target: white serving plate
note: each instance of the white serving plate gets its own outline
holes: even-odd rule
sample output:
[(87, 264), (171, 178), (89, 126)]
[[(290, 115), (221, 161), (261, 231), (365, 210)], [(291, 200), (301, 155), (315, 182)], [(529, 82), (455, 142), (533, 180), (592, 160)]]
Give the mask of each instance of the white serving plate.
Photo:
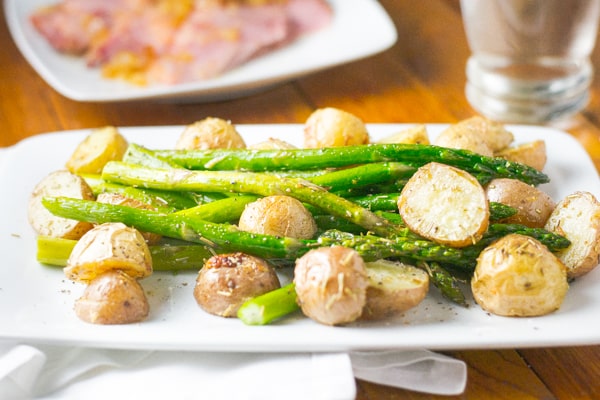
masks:
[[(297, 314), (268, 326), (246, 326), (239, 320), (212, 316), (199, 309), (192, 294), (196, 273), (156, 273), (142, 282), (151, 303), (150, 317), (142, 323), (118, 326), (103, 326), (84, 323), (77, 318), (72, 310), (73, 302), (83, 291), (84, 286), (67, 280), (60, 269), (39, 265), (35, 259), (36, 249), (35, 236), (27, 221), (27, 199), (34, 185), (50, 172), (63, 167), (65, 161), (89, 130), (52, 133), (31, 137), (0, 153), (0, 185), (3, 194), (0, 198), (0, 250), (3, 259), (0, 268), (0, 338), (32, 342), (134, 349), (229, 351), (331, 351), (357, 349), (404, 348), (453, 349), (531, 347), (600, 344), (600, 268), (572, 283), (562, 308), (553, 314), (535, 318), (509, 318), (490, 315), (475, 305), (463, 309), (442, 299), (433, 288), (424, 302), (401, 318), (380, 323), (363, 323), (342, 327), (323, 326)], [(519, 143), (543, 138), (547, 144), (549, 162), (545, 171), (553, 180), (544, 186), (556, 201), (577, 190), (587, 190), (600, 197), (600, 179), (587, 153), (571, 136), (557, 130), (526, 126), (511, 127)], [(130, 141), (152, 148), (172, 148), (183, 127), (120, 128)], [(239, 125), (238, 129), (249, 144), (277, 136), (301, 147), (302, 125)], [(374, 139), (397, 131), (406, 125), (388, 124), (370, 124), (369, 129)], [(433, 124), (427, 126), (433, 139), (445, 125)]]
[(288, 46), (258, 58), (214, 79), (174, 85), (153, 85), (138, 87), (121, 81), (102, 78), (100, 70), (87, 68), (83, 60), (57, 53), (34, 29), (27, 19), (32, 12), (42, 6), (55, 3), (59, 0), (4, 0), (4, 7), (9, 29), (17, 46), (28, 61), (41, 77), (58, 92), (72, 100), (102, 102), (153, 99), (168, 101), (192, 101), (203, 102), (229, 99), (248, 95), (307, 74), (370, 56), (385, 50), (396, 42), (397, 32), (389, 16), (376, 0), (328, 0), (334, 11), (334, 18), (330, 27), (302, 38)]

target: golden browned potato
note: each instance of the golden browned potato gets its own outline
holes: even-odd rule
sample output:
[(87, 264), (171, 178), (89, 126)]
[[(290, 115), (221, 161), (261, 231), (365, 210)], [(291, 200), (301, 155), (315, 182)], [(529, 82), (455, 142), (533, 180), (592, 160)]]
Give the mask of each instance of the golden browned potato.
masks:
[(95, 227), (86, 233), (75, 245), (64, 269), (65, 275), (72, 280), (82, 282), (88, 282), (104, 272), (112, 270), (120, 270), (135, 278), (143, 278), (149, 276), (152, 272), (152, 260), (149, 248), (140, 232), (121, 223), (105, 223)]
[(144, 291), (138, 281), (121, 271), (113, 270), (103, 273), (92, 280), (85, 290), (81, 298), (76, 300), (74, 308), (76, 315), (82, 320), (94, 324), (128, 324), (142, 321), (149, 315), (149, 304)]
[(369, 143), (370, 139), (366, 126), (362, 120), (353, 114), (336, 108), (329, 107), (318, 109), (311, 114), (305, 123), (304, 130), (304, 148), (316, 148), (346, 146), (365, 144)]
[(471, 281), (472, 292), (477, 303), (485, 310), (497, 315), (526, 317), (539, 316), (547, 314), (559, 309), (568, 290), (567, 271), (562, 262), (540, 242), (530, 237), (516, 234), (510, 234), (500, 239), (482, 251), (479, 257), (475, 271)]
[(94, 195), (91, 189), (84, 179), (66, 170), (59, 170), (49, 174), (40, 181), (35, 187), (30, 197), (28, 205), (28, 221), (37, 234), (47, 236), (77, 240), (94, 226), (90, 223), (77, 221), (56, 216), (46, 209), (42, 203), (43, 197), (57, 197), (61, 196), (65, 197), (88, 200), (94, 200)]
[(365, 306), (368, 283), (368, 278), (365, 263), (356, 250), (340, 246), (317, 248), (310, 251), (297, 260), (294, 271), (294, 281), (298, 304), (305, 315), (321, 324), (330, 325), (339, 325), (349, 323), (358, 319), (361, 315)]
[(427, 272), (417, 267), (393, 261), (383, 260), (366, 263), (368, 279), (367, 298), (365, 307), (360, 319), (371, 320), (380, 320), (394, 316), (418, 305), (427, 295), (429, 288), (429, 276)]
[[(101, 203), (121, 205), (136, 208), (150, 210), (156, 210), (156, 208), (151, 205), (138, 200), (133, 198), (127, 197), (119, 193), (110, 193), (107, 192), (98, 194), (97, 201)], [(150, 245), (157, 244), (161, 240), (162, 236), (161, 235), (149, 232), (140, 232), (146, 241)]]
[(463, 170), (439, 163), (429, 163), (419, 168), (409, 180), (403, 189), (398, 201), (399, 212), (407, 226), (415, 232), (434, 241), (456, 247), (463, 247), (477, 242), (486, 230), (489, 224), (489, 204), (484, 189), (474, 177)]
[(545, 229), (562, 235), (571, 241), (571, 245), (557, 254), (567, 268), (569, 277), (576, 277), (586, 274), (598, 265), (600, 258), (600, 203), (592, 193), (580, 191), (569, 195), (559, 202), (545, 225)]
[(297, 147), (287, 142), (280, 139), (274, 138), (270, 138), (264, 141), (254, 144), (248, 146), (249, 149), (266, 150), (271, 149), (276, 150), (280, 150), (293, 149), (297, 148)]
[(105, 164), (110, 161), (117, 161), (122, 159), (128, 147), (128, 142), (115, 127), (108, 126), (93, 130), (77, 147), (69, 159), (66, 164), (66, 168), (70, 171), (77, 174), (100, 174)]
[(312, 215), (300, 201), (289, 196), (276, 195), (261, 198), (247, 205), (241, 215), (239, 221), (238, 225), (241, 230), (248, 232), (305, 239), (309, 239), (313, 237), (317, 231), (317, 225)]
[(508, 223), (516, 223), (535, 228), (543, 228), (555, 207), (555, 201), (546, 193), (538, 188), (515, 179), (501, 178), (493, 180), (486, 185), (486, 194), (489, 201), (501, 203), (513, 207), (518, 213), (501, 221)]
[(385, 137), (377, 141), (377, 143), (384, 144), (404, 143), (409, 144), (430, 144), (430, 140), (426, 126), (422, 124), (419, 124), (403, 130)]
[(510, 161), (516, 162), (530, 166), (540, 171), (544, 168), (547, 161), (547, 157), (545, 141), (541, 140), (537, 140), (532, 142), (522, 144), (506, 148), (499, 151), (494, 154), (495, 156), (504, 158)]
[(506, 130), (503, 125), (489, 120), (479, 116), (475, 116), (451, 125), (440, 134), (433, 143), (439, 146), (469, 150), (487, 156), (493, 156), (494, 152), (504, 149), (512, 143), (514, 139), (512, 133)]
[(252, 298), (276, 289), (280, 287), (280, 281), (273, 267), (264, 260), (247, 254), (237, 252), (229, 254), (216, 255), (207, 260), (197, 276), (193, 294), (196, 301), (201, 308), (210, 314), (226, 317), (236, 317), (240, 306)]
[(203, 149), (201, 150), (213, 149), (246, 148), (246, 143), (238, 132), (234, 125), (228, 121), (218, 118), (209, 117), (186, 126), (175, 145), (175, 149)]

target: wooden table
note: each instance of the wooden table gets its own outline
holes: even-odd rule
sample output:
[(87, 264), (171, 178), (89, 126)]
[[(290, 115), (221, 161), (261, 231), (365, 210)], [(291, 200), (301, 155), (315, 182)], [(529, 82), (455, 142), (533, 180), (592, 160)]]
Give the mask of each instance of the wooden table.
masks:
[[(30, 67), (13, 44), (3, 18), (0, 27), (0, 146), (9, 146), (27, 137), (44, 132), (109, 125), (130, 126), (186, 124), (207, 116), (215, 116), (231, 120), (235, 123), (302, 123), (316, 107), (333, 106), (352, 112), (367, 122), (452, 122), (474, 115), (464, 96), (465, 75), (464, 70), (468, 52), (457, 1), (444, 0), (413, 1), (405, 0), (381, 0), (383, 5), (392, 17), (398, 29), (399, 39), (396, 45), (379, 55), (315, 74), (246, 98), (207, 104), (160, 104), (148, 102), (124, 103), (79, 103), (63, 97), (47, 85)], [(447, 352), (451, 356), (464, 360), (468, 365), (468, 384), (464, 394), (455, 398), (478, 399), (600, 399), (600, 346), (581, 347), (464, 351)], [(596, 80), (592, 88), (591, 102), (584, 112), (562, 126), (586, 147), (598, 168), (600, 168), (600, 81)], [(358, 399), (445, 399), (449, 397), (427, 395), (358, 381)], [(594, 65), (600, 65), (600, 49), (593, 56)]]

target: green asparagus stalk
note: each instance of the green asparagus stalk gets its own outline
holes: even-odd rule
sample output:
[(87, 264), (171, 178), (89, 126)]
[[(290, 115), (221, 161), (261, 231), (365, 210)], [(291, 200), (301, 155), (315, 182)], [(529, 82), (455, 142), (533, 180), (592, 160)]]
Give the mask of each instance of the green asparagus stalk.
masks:
[(156, 150), (154, 154), (188, 169), (263, 171), (337, 168), (352, 165), (379, 162), (401, 162), (415, 166), (419, 166), (432, 162), (439, 162), (461, 168), (486, 181), (499, 177), (518, 179), (533, 185), (549, 182), (548, 176), (533, 168), (523, 164), (508, 161), (502, 158), (487, 157), (470, 151), (423, 144), (367, 144), (369, 145), (334, 147), (315, 149), (257, 150), (241, 149), (193, 150)]
[(319, 208), (325, 212), (347, 220), (381, 236), (387, 236), (395, 234), (398, 228), (386, 220), (350, 201), (328, 192), (319, 186), (302, 179), (284, 178), (267, 174), (232, 171), (192, 171), (173, 169), (156, 169), (118, 162), (109, 162), (104, 168), (102, 176), (105, 180), (122, 184), (165, 190), (207, 192), (226, 192), (251, 193), (264, 196), (273, 195), (287, 195)]
[(290, 314), (300, 309), (296, 301), (297, 297), (294, 283), (289, 284), (251, 299), (247, 301), (238, 309), (237, 316), (242, 322), (248, 325), (265, 325), (277, 319)]
[(479, 254), (483, 248), (507, 233), (519, 233), (535, 237), (554, 251), (569, 245), (569, 240), (544, 230), (524, 227), (520, 225), (492, 224), (492, 228), (477, 244), (463, 248), (454, 248), (416, 237), (407, 228), (403, 228), (397, 236), (386, 238), (369, 234), (361, 235), (354, 235), (348, 232), (329, 231), (319, 236), (318, 240), (305, 240), (244, 232), (229, 224), (218, 224), (175, 213), (168, 214), (124, 206), (99, 203), (94, 201), (66, 198), (61, 198), (44, 198), (43, 203), (50, 212), (61, 217), (95, 223), (120, 222), (146, 232), (152, 232), (168, 237), (204, 244), (220, 251), (238, 251), (273, 260), (293, 262), (311, 249), (323, 246), (340, 245), (354, 249), (367, 261), (389, 258), (403, 258), (411, 260), (413, 264), (421, 261), (452, 265), (468, 274), (472, 272)]
[[(198, 244), (183, 243), (179, 244), (173, 243), (163, 243), (149, 246), (153, 264), (153, 270), (158, 271), (174, 271), (192, 270), (196, 271), (202, 268), (205, 261), (213, 255), (209, 247)], [(72, 239), (57, 238), (45, 236), (37, 236), (37, 250), (36, 257), (38, 262), (47, 265), (62, 267), (66, 266), (69, 257), (77, 241)]]
[(404, 178), (408, 178), (413, 175), (417, 168), (406, 164), (395, 162), (386, 162), (382, 163), (371, 163), (349, 168), (341, 169), (326, 173), (318, 176), (306, 178), (311, 182), (325, 188), (329, 191), (333, 192), (352, 189), (369, 185), (391, 182)]

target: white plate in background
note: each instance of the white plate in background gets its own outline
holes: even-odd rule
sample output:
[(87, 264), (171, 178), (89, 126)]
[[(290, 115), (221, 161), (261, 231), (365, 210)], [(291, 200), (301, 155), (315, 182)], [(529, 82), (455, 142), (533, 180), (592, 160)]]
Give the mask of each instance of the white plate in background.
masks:
[[(363, 323), (342, 327), (323, 326), (297, 314), (268, 326), (246, 326), (238, 319), (226, 319), (210, 315), (201, 310), (192, 296), (196, 272), (174, 274), (157, 272), (141, 282), (148, 294), (151, 310), (147, 321), (129, 325), (106, 326), (83, 323), (73, 312), (73, 303), (85, 287), (65, 278), (61, 269), (39, 265), (35, 259), (36, 250), (35, 235), (27, 221), (27, 199), (34, 185), (50, 172), (62, 167), (77, 144), (88, 134), (89, 129), (39, 135), (27, 139), (1, 153), (4, 162), (0, 164), (0, 185), (3, 194), (0, 198), (0, 249), (0, 339), (112, 348), (223, 351), (278, 351), (289, 352), (397, 348), (459, 349), (512, 348), (600, 344), (600, 268), (572, 283), (561, 309), (550, 315), (534, 318), (510, 318), (491, 315), (475, 305), (463, 309), (442, 299), (433, 287), (425, 301), (401, 318), (379, 323)], [(545, 171), (553, 180), (544, 187), (556, 201), (577, 190), (587, 190), (600, 197), (600, 180), (592, 162), (583, 148), (568, 134), (548, 128), (509, 126), (520, 143), (542, 138), (547, 143), (548, 163)], [(152, 148), (172, 148), (183, 127), (137, 127), (120, 129), (130, 141)], [(249, 145), (274, 136), (301, 146), (302, 125), (238, 125), (238, 129)], [(394, 124), (368, 124), (374, 140), (407, 126)], [(426, 125), (433, 139), (444, 125)]]
[(42, 36), (38, 34), (28, 20), (32, 12), (40, 7), (58, 2), (58, 0), (4, 0), (4, 7), (9, 29), (18, 48), (31, 65), (44, 80), (58, 92), (72, 100), (102, 102), (159, 99), (173, 101), (194, 101), (203, 102), (229, 99), (244, 96), (314, 72), (367, 57), (386, 50), (397, 41), (397, 32), (391, 20), (377, 0), (328, 0), (333, 9), (333, 20), (330, 26), (322, 30), (300, 38), (288, 46), (255, 59), (216, 78), (201, 81), (171, 85), (151, 85), (140, 87), (117, 80), (103, 78), (99, 69), (89, 69), (81, 58), (61, 54), (52, 48)]

